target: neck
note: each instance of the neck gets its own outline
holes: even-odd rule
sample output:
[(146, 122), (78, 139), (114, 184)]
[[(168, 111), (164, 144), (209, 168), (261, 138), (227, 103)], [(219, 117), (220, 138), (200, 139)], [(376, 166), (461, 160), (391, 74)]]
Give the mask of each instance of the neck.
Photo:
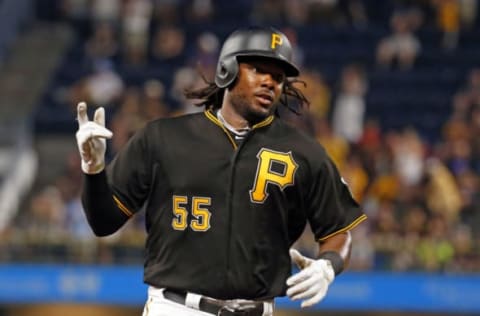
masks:
[(232, 127), (237, 130), (239, 130), (248, 129), (250, 126), (249, 122), (235, 111), (232, 107), (224, 105), (219, 111), (220, 111), (221, 115), (226, 122)]

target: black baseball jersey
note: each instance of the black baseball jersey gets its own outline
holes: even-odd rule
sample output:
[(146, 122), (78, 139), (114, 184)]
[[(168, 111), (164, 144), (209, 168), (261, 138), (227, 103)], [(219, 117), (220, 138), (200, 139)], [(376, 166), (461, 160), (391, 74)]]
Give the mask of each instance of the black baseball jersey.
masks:
[(239, 145), (211, 111), (154, 121), (135, 134), (108, 167), (107, 174), (117, 206), (129, 216), (145, 207), (147, 236), (144, 281), (150, 285), (190, 291), (221, 299), (262, 299), (285, 295), (285, 280), (291, 273), (291, 264), (288, 250), (302, 233), (308, 220), (317, 239), (322, 240), (334, 234), (351, 229), (365, 218), (339, 174), (335, 166), (315, 139), (305, 135), (273, 116), (256, 125)]

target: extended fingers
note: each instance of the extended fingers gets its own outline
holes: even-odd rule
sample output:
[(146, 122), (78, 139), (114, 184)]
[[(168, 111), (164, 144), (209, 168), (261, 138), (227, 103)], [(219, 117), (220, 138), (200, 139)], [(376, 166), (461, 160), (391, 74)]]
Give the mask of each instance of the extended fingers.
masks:
[(311, 296), (313, 295), (322, 288), (328, 285), (325, 280), (316, 276), (312, 276), (312, 277), (290, 287), (287, 291), (287, 295), (293, 299), (299, 299)]
[(102, 126), (105, 126), (105, 111), (103, 107), (101, 107), (97, 109), (94, 114), (94, 122)]
[(289, 287), (286, 294), (290, 297), (293, 297), (299, 293), (303, 292), (310, 288), (314, 287), (317, 283), (321, 281), (318, 275), (314, 274), (310, 269), (306, 269), (294, 275), (287, 280), (287, 284)]
[(313, 305), (317, 303), (325, 297), (328, 287), (328, 281), (324, 279), (312, 276), (291, 287), (287, 291), (287, 295), (293, 300), (304, 300), (301, 305), (301, 307), (308, 307)]
[(303, 269), (308, 265), (308, 258), (307, 258), (300, 254), (297, 250), (292, 248), (292, 249), (289, 250), (289, 252), (291, 259), (298, 267), (298, 268)]
[(327, 287), (325, 287), (320, 290), (312, 297), (303, 301), (301, 304), (302, 309), (303, 308), (312, 306), (321, 301), (325, 296), (327, 292)]
[(85, 102), (79, 102), (77, 106), (77, 119), (78, 121), (80, 127), (88, 122), (87, 105)]
[(286, 282), (287, 285), (290, 286), (297, 284), (311, 277), (313, 273), (313, 270), (311, 269), (306, 268), (288, 278)]
[(88, 118), (87, 108), (87, 104), (84, 102), (79, 102), (77, 106), (77, 118), (80, 127), (86, 131), (86, 138), (98, 137), (105, 138), (111, 138), (113, 135), (111, 131), (105, 128), (105, 111), (103, 107), (98, 108), (94, 114), (94, 121), (90, 122)]

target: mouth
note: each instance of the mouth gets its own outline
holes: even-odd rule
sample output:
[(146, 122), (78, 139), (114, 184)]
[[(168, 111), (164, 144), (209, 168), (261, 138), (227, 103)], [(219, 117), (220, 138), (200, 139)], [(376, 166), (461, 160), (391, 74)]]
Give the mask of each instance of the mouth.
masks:
[(267, 105), (267, 106), (272, 104), (274, 100), (274, 97), (269, 93), (256, 93), (255, 96), (259, 102), (263, 105)]

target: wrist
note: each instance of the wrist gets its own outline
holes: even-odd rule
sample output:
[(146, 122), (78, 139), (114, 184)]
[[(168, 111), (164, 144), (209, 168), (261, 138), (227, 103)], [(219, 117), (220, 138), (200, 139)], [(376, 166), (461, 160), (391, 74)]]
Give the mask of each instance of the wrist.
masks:
[(81, 163), (81, 167), (83, 172), (90, 175), (97, 174), (103, 171), (105, 167), (105, 162), (103, 161), (96, 164), (89, 164), (86, 162), (82, 160)]
[(340, 256), (340, 254), (335, 251), (326, 251), (320, 253), (318, 259), (322, 259), (327, 260), (330, 262), (331, 266), (332, 267), (336, 277), (338, 275), (344, 270), (345, 263), (344, 259)]

